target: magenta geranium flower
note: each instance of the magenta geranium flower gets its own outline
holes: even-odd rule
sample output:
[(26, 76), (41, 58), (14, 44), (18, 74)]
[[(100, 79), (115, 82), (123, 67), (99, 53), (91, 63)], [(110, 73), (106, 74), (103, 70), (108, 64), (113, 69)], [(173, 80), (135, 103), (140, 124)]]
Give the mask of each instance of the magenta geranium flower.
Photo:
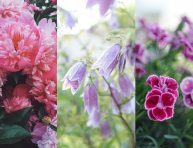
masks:
[(162, 93), (168, 92), (172, 93), (175, 97), (178, 97), (179, 93), (178, 95), (178, 84), (176, 80), (172, 78), (164, 76), (161, 76), (159, 77), (155, 75), (151, 75), (147, 78), (146, 82), (148, 85), (152, 87), (152, 89), (155, 88), (160, 90), (161, 92), (162, 90)]
[(188, 77), (184, 78), (180, 85), (181, 90), (183, 94), (183, 100), (185, 105), (190, 108), (193, 108), (193, 77)]
[(158, 121), (163, 121), (172, 118), (174, 114), (174, 106), (176, 102), (178, 95), (178, 84), (175, 79), (169, 77), (163, 76), (157, 77), (159, 76), (153, 75), (152, 75), (147, 78), (147, 84), (151, 86), (152, 88), (152, 90), (147, 93), (145, 103), (145, 108), (148, 112), (148, 116), (151, 120)]

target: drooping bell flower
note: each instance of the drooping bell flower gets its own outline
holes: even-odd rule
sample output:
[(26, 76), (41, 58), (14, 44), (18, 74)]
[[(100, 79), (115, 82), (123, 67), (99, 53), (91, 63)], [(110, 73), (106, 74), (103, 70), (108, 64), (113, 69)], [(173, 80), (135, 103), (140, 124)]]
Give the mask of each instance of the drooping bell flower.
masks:
[(176, 102), (178, 95), (178, 84), (176, 80), (172, 78), (164, 76), (161, 76), (159, 77), (155, 75), (150, 75), (147, 79), (146, 81), (149, 86), (151, 86), (152, 90), (147, 93), (144, 105), (145, 105), (145, 109), (147, 110), (149, 119), (155, 121), (163, 121), (172, 118), (174, 114), (174, 106)]
[(99, 126), (100, 118), (100, 110), (98, 100), (98, 85), (96, 80), (94, 83), (92, 81), (90, 84), (88, 83), (85, 88), (84, 93), (84, 107), (86, 112), (88, 113), (89, 117), (87, 124), (89, 126), (93, 127), (97, 127)]
[(122, 102), (119, 91), (118, 91), (114, 85), (115, 84), (111, 84), (112, 95), (114, 96), (111, 96), (112, 111), (112, 113), (116, 115), (120, 114), (121, 110), (121, 104)]
[(124, 113), (128, 114), (131, 113), (135, 113), (135, 99), (133, 98), (129, 100), (127, 101), (129, 102), (127, 102), (121, 106), (121, 112)]
[(119, 77), (119, 84), (121, 91), (121, 95), (124, 97), (129, 97), (132, 93), (134, 91), (134, 87), (131, 80), (129, 78), (126, 74), (120, 74)]
[(189, 108), (193, 108), (193, 77), (187, 77), (183, 79), (180, 85), (181, 90), (183, 94), (183, 101), (186, 107), (187, 106)]
[(109, 77), (111, 73), (115, 68), (118, 63), (120, 54), (121, 46), (118, 44), (113, 45), (111, 48), (110, 48), (105, 51), (104, 52), (93, 65), (92, 68), (94, 69), (98, 69), (100, 74), (106, 78), (108, 78)]
[(101, 127), (101, 133), (104, 138), (106, 138), (110, 137), (111, 133), (111, 128), (108, 121), (104, 121), (101, 125), (100, 129)]
[(67, 13), (66, 16), (66, 22), (67, 26), (71, 29), (75, 26), (75, 21), (71, 13)]
[(85, 63), (81, 61), (82, 62), (78, 62), (71, 67), (68, 71), (64, 77), (63, 81), (62, 79), (63, 83), (63, 90), (65, 90), (71, 88), (72, 95), (73, 94), (75, 94), (79, 88), (85, 76), (86, 72), (86, 65)]
[(87, 8), (94, 6), (95, 4), (99, 4), (100, 15), (101, 14), (102, 15), (106, 14), (106, 13), (113, 4), (114, 2), (114, 0), (88, 0), (87, 3)]

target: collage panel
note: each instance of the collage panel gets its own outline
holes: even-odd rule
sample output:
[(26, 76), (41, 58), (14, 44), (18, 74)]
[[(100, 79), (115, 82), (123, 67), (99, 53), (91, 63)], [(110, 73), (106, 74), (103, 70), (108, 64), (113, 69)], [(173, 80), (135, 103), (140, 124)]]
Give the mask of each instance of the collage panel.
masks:
[(127, 148), (135, 148), (135, 90), (134, 61), (130, 45), (135, 39), (135, 30), (134, 1), (121, 0), (117, 1), (110, 0), (104, 1), (98, 0), (94, 1), (90, 0), (76, 0), (66, 1), (58, 0), (58, 126), (58, 147), (75, 148), (118, 148), (122, 147)]
[(140, 70), (136, 70), (136, 138), (137, 148), (192, 148), (193, 144), (193, 136), (192, 132), (193, 124), (193, 112), (192, 108), (193, 100), (193, 45), (193, 31), (193, 20), (192, 1), (188, 0), (187, 1), (173, 0), (169, 1), (165, 0), (160, 1), (146, 0), (147, 1), (137, 0), (136, 3), (136, 40), (138, 48), (136, 56), (136, 61), (135, 68)]
[(57, 49), (56, 14), (56, 1), (34, 0), (0, 0), (0, 148), (53, 148), (57, 147), (56, 143), (57, 141), (56, 125), (57, 119), (56, 115), (57, 111), (57, 103), (56, 94), (57, 78), (56, 71), (57, 65), (56, 61), (57, 57), (56, 53)]

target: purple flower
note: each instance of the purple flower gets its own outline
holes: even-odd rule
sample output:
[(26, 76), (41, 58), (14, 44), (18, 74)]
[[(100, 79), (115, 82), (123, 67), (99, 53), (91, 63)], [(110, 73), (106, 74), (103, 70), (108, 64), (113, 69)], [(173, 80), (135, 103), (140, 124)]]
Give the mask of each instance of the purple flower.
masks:
[(111, 6), (113, 4), (114, 0), (88, 0), (87, 2), (87, 6), (88, 8), (94, 6), (95, 4), (99, 4), (100, 14), (103, 15), (106, 13)]
[(71, 28), (72, 29), (74, 27), (75, 23), (75, 21), (73, 17), (70, 13), (67, 13), (66, 18), (66, 22), (67, 26)]
[(140, 20), (140, 24), (145, 31), (146, 31), (147, 35), (149, 38), (150, 39), (158, 43), (158, 46), (161, 48), (165, 47), (169, 42), (170, 40), (170, 38), (167, 32), (163, 29), (158, 26), (159, 25), (153, 24), (149, 24), (142, 19)]
[(122, 101), (120, 97), (120, 95), (118, 91), (114, 85), (111, 85), (112, 95), (114, 96), (111, 97), (112, 109), (112, 113), (116, 115), (120, 114), (120, 110), (119, 106), (121, 106)]
[(108, 78), (116, 66), (119, 60), (119, 58), (121, 47), (119, 44), (116, 44), (114, 45), (110, 48), (106, 50), (98, 60), (94, 63), (92, 68), (95, 69), (99, 69), (100, 74), (106, 78)]
[(193, 108), (193, 77), (187, 77), (183, 79), (180, 85), (181, 90), (183, 94), (183, 100), (185, 105), (190, 108)]
[(111, 129), (108, 121), (106, 121), (102, 123), (101, 126), (101, 133), (104, 138), (106, 138), (110, 137), (111, 133)]
[(72, 66), (66, 74), (63, 80), (64, 81), (63, 84), (63, 90), (65, 90), (71, 88), (71, 91), (73, 95), (76, 93), (80, 86), (82, 81), (83, 81), (84, 78), (86, 73), (86, 64), (83, 62), (78, 62)]
[(124, 70), (126, 65), (126, 53), (124, 53), (120, 55), (118, 66), (119, 68), (119, 72), (122, 73), (123, 73)]
[(128, 102), (122, 105), (121, 110), (122, 113), (126, 113), (127, 114), (131, 113), (135, 113), (135, 99), (133, 98), (129, 100), (128, 101)]
[(109, 23), (112, 28), (118, 28), (120, 26), (119, 21), (116, 15), (112, 15), (110, 19), (110, 22)]
[(131, 81), (127, 75), (125, 74), (120, 74), (119, 79), (119, 84), (121, 91), (121, 93), (123, 97), (127, 97), (131, 95), (131, 94), (134, 90), (134, 87)]
[(98, 127), (100, 119), (100, 110), (98, 102), (98, 94), (97, 96), (98, 88), (97, 81), (93, 82), (95, 83), (87, 84), (84, 91), (84, 107), (86, 112), (88, 113), (89, 117), (87, 125), (93, 127)]

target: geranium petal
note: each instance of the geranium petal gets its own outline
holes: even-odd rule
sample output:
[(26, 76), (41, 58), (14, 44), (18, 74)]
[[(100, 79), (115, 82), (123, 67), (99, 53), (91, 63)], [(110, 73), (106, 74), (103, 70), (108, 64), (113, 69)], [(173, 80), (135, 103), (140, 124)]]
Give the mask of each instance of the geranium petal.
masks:
[(163, 111), (165, 110), (160, 108), (156, 108), (152, 110), (153, 117), (154, 116), (158, 121), (162, 121), (166, 119), (167, 115), (165, 111)]
[(176, 98), (174, 98), (174, 96), (170, 93), (163, 93), (161, 97), (162, 102), (164, 106), (173, 106), (176, 100)]
[(149, 96), (145, 101), (145, 107), (146, 109), (150, 109), (156, 107), (157, 104), (159, 100), (160, 96)]

